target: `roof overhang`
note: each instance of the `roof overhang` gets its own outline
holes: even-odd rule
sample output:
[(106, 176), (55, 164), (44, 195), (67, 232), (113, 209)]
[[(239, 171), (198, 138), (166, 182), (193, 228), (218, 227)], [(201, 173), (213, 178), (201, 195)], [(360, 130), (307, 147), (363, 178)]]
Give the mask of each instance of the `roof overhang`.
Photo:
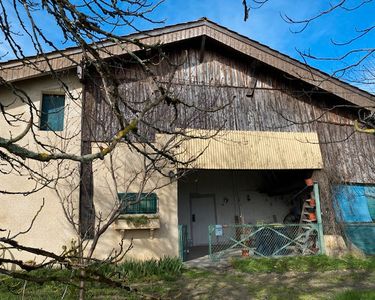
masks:
[[(158, 44), (169, 44), (201, 36), (206, 36), (250, 57), (282, 71), (291, 76), (301, 80), (329, 93), (337, 96), (349, 102), (362, 107), (374, 107), (375, 103), (375, 96), (369, 93), (337, 79), (332, 77), (327, 74), (309, 66), (246, 37), (232, 31), (204, 18), (196, 21), (176, 25), (168, 26), (127, 36), (127, 40), (136, 39), (145, 44), (153, 45)], [(0, 64), (0, 76), (7, 81), (17, 81), (38, 76), (42, 76), (49, 72), (51, 67), (55, 70), (64, 70), (77, 67), (80, 63), (82, 58), (82, 53), (79, 48), (69, 48), (60, 52), (52, 52), (47, 55), (48, 63), (44, 57), (34, 57), (28, 58), (28, 62), (17, 60)], [(102, 58), (125, 54), (128, 52), (139, 50), (139, 47), (131, 43), (125, 42), (121, 44), (109, 42), (104, 42), (99, 45), (102, 50), (100, 51)]]

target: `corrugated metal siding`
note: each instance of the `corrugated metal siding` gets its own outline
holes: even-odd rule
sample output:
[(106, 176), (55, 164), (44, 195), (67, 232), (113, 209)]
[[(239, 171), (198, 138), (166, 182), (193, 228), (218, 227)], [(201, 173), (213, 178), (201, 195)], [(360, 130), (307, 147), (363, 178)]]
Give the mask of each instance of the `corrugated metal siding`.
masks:
[[(180, 161), (187, 162), (193, 158), (197, 157), (195, 161), (187, 166), (187, 168), (212, 169), (256, 170), (275, 169), (319, 169), (323, 168), (323, 163), (317, 134), (313, 132), (288, 132), (232, 131), (223, 131), (211, 138), (206, 138), (214, 135), (214, 131), (204, 130), (188, 130), (188, 135), (201, 138), (195, 138), (183, 141), (181, 146), (179, 147), (177, 156)], [(157, 140), (162, 143), (163, 135), (157, 135)]]

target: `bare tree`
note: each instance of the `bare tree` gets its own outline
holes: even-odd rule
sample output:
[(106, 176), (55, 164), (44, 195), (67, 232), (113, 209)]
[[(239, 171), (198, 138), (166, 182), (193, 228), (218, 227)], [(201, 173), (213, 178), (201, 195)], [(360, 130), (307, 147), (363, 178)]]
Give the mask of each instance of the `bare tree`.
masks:
[[(139, 202), (144, 193), (149, 194), (175, 180), (180, 175), (174, 173), (176, 168), (194, 162), (196, 155), (182, 161), (178, 159), (184, 141), (193, 138), (205, 139), (213, 136), (218, 132), (205, 136), (193, 136), (188, 130), (200, 115), (216, 112), (231, 102), (215, 106), (186, 102), (179, 94), (178, 86), (174, 85), (174, 71), (185, 61), (173, 61), (160, 43), (146, 43), (132, 36), (122, 36), (122, 32), (130, 29), (137, 32), (137, 21), (141, 20), (155, 25), (162, 22), (149, 17), (162, 1), (78, 1), (64, 0), (60, 1), (14, 0), (0, 3), (0, 32), (7, 52), (2, 56), (16, 59), (15, 64), (7, 62), (0, 64), (0, 107), (1, 111), (0, 160), (0, 171), (4, 184), (0, 189), (2, 195), (42, 195), (38, 192), (48, 190), (60, 200), (62, 211), (74, 234), (73, 242), (59, 252), (47, 250), (33, 245), (25, 245), (22, 241), (23, 236), (30, 233), (41, 212), (54, 199), (43, 199), (39, 207), (25, 223), (29, 224), (25, 230), (17, 231), (1, 226), (2, 234), (0, 241), (4, 255), (0, 260), (0, 273), (22, 279), (36, 282), (57, 281), (76, 286), (80, 289), (80, 299), (84, 298), (85, 282), (96, 281), (131, 291), (130, 287), (100, 272), (98, 264), (112, 264), (121, 261), (132, 247), (132, 243), (125, 245), (124, 239), (103, 258), (98, 258), (95, 252), (101, 238), (127, 206)], [(137, 185), (137, 198), (125, 203), (115, 192), (105, 207), (90, 212), (93, 221), (87, 226), (79, 215), (85, 212), (77, 201), (77, 195), (90, 193), (83, 184), (83, 178), (94, 175), (93, 167), (98, 159), (99, 169), (107, 169), (106, 182), (109, 190), (117, 191), (119, 178), (117, 174), (117, 148), (126, 149), (138, 155), (143, 163), (130, 174), (122, 188), (125, 192), (132, 186)], [(53, 83), (52, 94), (64, 94), (68, 101), (61, 108), (68, 113), (64, 130), (54, 127), (52, 123), (40, 121), (45, 115), (42, 106), (36, 103), (32, 88), (25, 82), (17, 81), (17, 71), (33, 76), (48, 75), (48, 81)], [(10, 266), (26, 271), (31, 271), (58, 264), (72, 271), (71, 278), (50, 276), (36, 277), (28, 273), (15, 271)], [(129, 78), (132, 69), (141, 77), (141, 86), (148, 90), (142, 99), (130, 97), (128, 92), (133, 90), (136, 78)], [(106, 112), (105, 119), (98, 118), (97, 112), (90, 104), (99, 101)], [(7, 254), (19, 250), (36, 258), (27, 261)], [(45, 21), (57, 23), (53, 32), (46, 30)], [(28, 183), (17, 186), (8, 183), (15, 180)], [(150, 184), (150, 178), (155, 178), (156, 172), (161, 179)], [(158, 74), (159, 69), (168, 70), (167, 75)], [(158, 144), (155, 138), (158, 134), (164, 137)], [(181, 116), (182, 109), (190, 112), (187, 116)], [(33, 48), (28, 52), (23, 48), (27, 44)], [(80, 84), (91, 91), (86, 94)]]
[[(345, 32), (345, 37), (336, 36), (332, 35), (331, 42), (332, 46), (336, 47), (340, 54), (336, 56), (330, 57), (319, 55), (319, 49), (314, 51), (302, 49), (297, 49), (297, 52), (308, 68), (308, 62), (315, 61), (325, 61), (338, 62), (344, 67), (339, 67), (330, 74), (332, 77), (339, 78), (345, 81), (358, 86), (370, 92), (373, 92), (374, 80), (374, 59), (375, 47), (370, 43), (365, 47), (358, 47), (356, 42), (368, 39), (371, 41), (371, 37), (375, 29), (375, 24), (364, 24), (363, 19), (357, 17), (356, 24), (352, 23), (352, 32)], [(302, 33), (310, 27), (319, 22), (324, 18), (333, 18), (339, 14), (353, 14), (375, 5), (372, 0), (363, 0), (353, 3), (347, 0), (341, 0), (333, 3), (329, 2), (325, 4), (326, 7), (310, 14), (310, 16), (302, 18), (297, 15), (290, 16), (287, 11), (280, 11), (281, 18), (290, 25), (290, 31), (295, 34)], [(354, 129), (360, 132), (374, 134), (374, 116), (372, 112), (373, 107), (366, 107), (358, 112), (358, 121), (354, 124)], [(266, 0), (264, 1), (243, 1), (244, 13), (245, 22), (249, 17), (250, 8), (260, 8), (270, 1)], [(337, 108), (335, 107), (328, 109), (331, 110)], [(317, 120), (308, 120), (312, 122)], [(320, 115), (317, 119), (321, 118)]]
[[(351, 17), (352, 22), (349, 26), (349, 30), (331, 31), (330, 45), (338, 54), (334, 56), (327, 56), (321, 53), (321, 49), (310, 49), (308, 44), (305, 49), (297, 49), (297, 54), (301, 61), (305, 63), (306, 69), (311, 69), (310, 64), (316, 62), (331, 64), (333, 70), (325, 80), (337, 78), (367, 91), (371, 100), (374, 91), (374, 58), (375, 48), (373, 36), (375, 31), (375, 24), (373, 19), (363, 17), (374, 8), (374, 1), (370, 0), (351, 1), (345, 0), (325, 1), (316, 6), (312, 4), (307, 17), (302, 10), (297, 10), (294, 14), (290, 14), (287, 9), (282, 7), (280, 13), (281, 18), (289, 25), (290, 33), (302, 36), (309, 30), (319, 29), (321, 24), (327, 20), (334, 24), (334, 28), (341, 26), (341, 21)], [(334, 154), (326, 162), (325, 168), (318, 175), (323, 188), (321, 192), (326, 201), (323, 207), (323, 211), (325, 222), (325, 232), (336, 232), (345, 236), (342, 231), (345, 227), (344, 220), (338, 199), (337, 192), (341, 185), (349, 185), (353, 182), (364, 182), (369, 183), (374, 182), (374, 162), (371, 155), (362, 153), (371, 153), (370, 149), (358, 149), (355, 157), (344, 156), (346, 151), (357, 146), (349, 146), (357, 140), (370, 140), (375, 132), (375, 124), (374, 105), (363, 107), (354, 105), (344, 102), (327, 105), (315, 116), (308, 116), (301, 120), (282, 111), (276, 109), (276, 113), (288, 122), (287, 126), (302, 125), (310, 125), (314, 126), (322, 121), (326, 115), (335, 112), (339, 116), (346, 116), (351, 115), (352, 122), (345, 132), (325, 138), (320, 138), (319, 142), (326, 151)], [(337, 172), (336, 166), (340, 164), (342, 159), (351, 159), (351, 168), (345, 171)], [(248, 8), (253, 2), (258, 3), (258, 1), (243, 1), (244, 12), (244, 20), (248, 19), (252, 12)], [(344, 196), (343, 188), (341, 192), (341, 197), (346, 197), (346, 202), (351, 203), (358, 196), (347, 192)], [(366, 179), (357, 179), (363, 169), (370, 169)], [(310, 93), (304, 93), (301, 98), (313, 99), (314, 91)], [(261, 6), (272, 5), (272, 1), (260, 1)], [(369, 142), (362, 147), (371, 147)], [(362, 134), (370, 136), (365, 138)], [(337, 222), (341, 226), (336, 226)]]
[[(375, 48), (371, 43), (364, 47), (358, 47), (356, 42), (367, 39), (371, 40), (371, 36), (375, 29), (375, 25), (366, 23), (363, 18), (358, 18), (352, 25), (352, 32), (345, 31), (344, 38), (333, 33), (331, 40), (332, 46), (335, 46), (340, 54), (336, 56), (329, 57), (319, 54), (319, 50), (314, 50), (315, 54), (304, 49), (297, 50), (302, 59), (307, 62), (313, 60), (339, 62), (344, 66), (335, 70), (331, 75), (353, 83), (368, 84), (372, 84), (372, 80), (367, 77), (364, 79), (361, 74), (362, 79), (359, 83), (357, 75), (355, 80), (351, 80), (351, 72), (357, 72), (371, 69)], [(375, 3), (371, 0), (363, 0), (354, 2), (346, 0), (331, 2), (326, 2), (323, 9), (319, 9), (306, 17), (302, 17), (298, 15), (291, 15), (285, 10), (280, 12), (281, 18), (290, 25), (290, 31), (295, 34), (302, 33), (315, 24), (323, 21), (323, 18), (335, 18), (338, 16), (346, 17), (344, 16), (357, 13), (361, 10), (363, 14), (367, 8), (371, 8)], [(258, 8), (271, 1), (265, 1), (254, 1), (254, 4), (249, 1), (243, 1), (243, 6), (245, 10), (244, 16), (247, 21), (249, 10), (248, 6), (255, 5)]]

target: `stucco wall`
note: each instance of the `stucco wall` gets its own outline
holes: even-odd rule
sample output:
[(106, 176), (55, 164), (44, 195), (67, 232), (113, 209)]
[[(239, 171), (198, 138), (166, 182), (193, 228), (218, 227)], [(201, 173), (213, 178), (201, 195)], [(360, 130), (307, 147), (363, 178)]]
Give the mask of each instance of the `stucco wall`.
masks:
[[(24, 245), (42, 248), (59, 253), (64, 245), (70, 245), (72, 239), (77, 239), (77, 235), (72, 226), (65, 218), (63, 206), (73, 208), (75, 215), (78, 219), (79, 181), (79, 164), (67, 161), (58, 164), (54, 162), (43, 164), (37, 162), (25, 161), (29, 166), (49, 176), (67, 176), (59, 181), (55, 189), (52, 185), (37, 192), (25, 196), (21, 193), (13, 195), (0, 194), (0, 228), (7, 230), (14, 234), (27, 229), (36, 213), (42, 205), (44, 198), (45, 204), (35, 221), (32, 227), (28, 232), (17, 237), (18, 241)], [(178, 255), (177, 193), (177, 184), (166, 177), (153, 174), (144, 187), (145, 191), (152, 189), (158, 195), (159, 203), (160, 229), (155, 230), (152, 238), (149, 230), (132, 230), (126, 231), (116, 230), (114, 224), (110, 227), (100, 240), (95, 252), (96, 257), (106, 258), (113, 249), (118, 248), (119, 243), (123, 237), (125, 247), (133, 240), (133, 248), (125, 258), (144, 259)], [(141, 182), (143, 162), (139, 155), (131, 152), (127, 147), (121, 144), (112, 155), (116, 176), (115, 182), (111, 179), (109, 165), (110, 157), (93, 163), (94, 175), (94, 201), (97, 214), (104, 216), (113, 208), (113, 202), (116, 198), (116, 192), (138, 192)], [(33, 127), (39, 141), (70, 153), (80, 154), (81, 106), (81, 85), (75, 76), (66, 74), (63, 79), (74, 99), (69, 98), (69, 93), (65, 93), (65, 108), (64, 129), (58, 136), (52, 132), (38, 130), (40, 122), (39, 118), (35, 118)], [(41, 102), (43, 93), (53, 93), (64, 94), (58, 82), (48, 77), (43, 77), (18, 83), (18, 87), (25, 91), (37, 109), (41, 109)], [(22, 176), (13, 172), (6, 175), (0, 174), (0, 190), (19, 192), (27, 192), (34, 188), (34, 181), (29, 179), (27, 172)], [(28, 107), (20, 101), (9, 91), (0, 88), (0, 100), (10, 114), (21, 114), (25, 121), (29, 120)], [(6, 138), (14, 137), (24, 129), (22, 125), (18, 127), (11, 127), (7, 125), (4, 116), (0, 114), (0, 136)], [(35, 151), (44, 152), (29, 133), (19, 144)], [(14, 252), (10, 254), (20, 259), (31, 260), (38, 260), (38, 258), (25, 252)], [(93, 151), (97, 150), (97, 145), (93, 145)]]
[[(104, 258), (114, 249), (118, 249), (119, 243), (123, 237), (124, 243), (124, 248), (128, 246), (132, 240), (133, 247), (126, 256), (125, 259), (139, 259), (160, 258), (166, 256), (178, 256), (178, 234), (177, 211), (177, 183), (168, 177), (160, 175), (157, 171), (145, 174), (144, 159), (141, 155), (129, 149), (127, 145), (122, 144), (117, 146), (114, 152), (103, 160), (95, 161), (93, 165), (94, 179), (94, 202), (96, 214), (101, 213), (104, 218), (108, 216), (118, 200), (116, 196), (117, 192), (153, 192), (157, 194), (158, 200), (158, 212), (160, 223), (160, 229), (155, 230), (152, 237), (149, 229), (123, 230), (118, 230), (114, 224), (110, 227), (100, 240), (95, 254), (97, 257)], [(93, 143), (93, 151), (97, 150), (98, 146)]]
[[(51, 184), (39, 191), (27, 195), (23, 193), (40, 187), (40, 184), (35, 185), (35, 181), (30, 178), (30, 174), (24, 170), (22, 175), (15, 173), (7, 165), (1, 164), (2, 171), (10, 171), (10, 174), (0, 174), (0, 190), (19, 193), (13, 194), (0, 194), (0, 228), (7, 230), (1, 234), (15, 234), (21, 231), (25, 231), (30, 225), (34, 216), (41, 206), (44, 198), (45, 204), (35, 221), (31, 229), (26, 233), (18, 236), (17, 240), (24, 245), (37, 247), (61, 253), (63, 245), (69, 245), (71, 240), (76, 235), (72, 227), (66, 219), (62, 207), (62, 202), (69, 201), (77, 209), (79, 193), (79, 164), (67, 161), (62, 163), (52, 162), (45, 164), (28, 160), (23, 160), (26, 165), (49, 178), (61, 177), (56, 188)], [(38, 116), (34, 116), (34, 124), (33, 129), (38, 141), (55, 147), (66, 152), (80, 154), (80, 143), (81, 85), (74, 75), (66, 74), (61, 77), (68, 88), (69, 93), (64, 93), (60, 83), (48, 76), (29, 80), (17, 83), (17, 87), (23, 90), (28, 96), (37, 109), (41, 109), (41, 102), (43, 93), (52, 93), (65, 94), (64, 131), (58, 132), (59, 136), (50, 131), (40, 131), (38, 128), (40, 121)], [(29, 107), (23, 103), (8, 90), (0, 87), (0, 101), (9, 114), (22, 114), (22, 119), (27, 122), (30, 118)], [(6, 123), (4, 115), (0, 113), (0, 136), (4, 138), (14, 137), (25, 129), (26, 123), (13, 127)], [(30, 133), (17, 144), (39, 152), (46, 152), (35, 141)], [(38, 260), (37, 256), (18, 251), (11, 254), (18, 258), (29, 260)]]

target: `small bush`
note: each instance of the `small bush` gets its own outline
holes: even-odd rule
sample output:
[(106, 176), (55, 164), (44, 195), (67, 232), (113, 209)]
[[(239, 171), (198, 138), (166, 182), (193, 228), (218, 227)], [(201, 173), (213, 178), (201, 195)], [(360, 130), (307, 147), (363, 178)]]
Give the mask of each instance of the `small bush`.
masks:
[(182, 268), (182, 263), (180, 259), (166, 257), (159, 260), (154, 259), (145, 261), (127, 261), (121, 264), (116, 268), (118, 272), (128, 279), (132, 281), (138, 279), (153, 278), (158, 277), (161, 279), (170, 280), (175, 279), (181, 274)]

